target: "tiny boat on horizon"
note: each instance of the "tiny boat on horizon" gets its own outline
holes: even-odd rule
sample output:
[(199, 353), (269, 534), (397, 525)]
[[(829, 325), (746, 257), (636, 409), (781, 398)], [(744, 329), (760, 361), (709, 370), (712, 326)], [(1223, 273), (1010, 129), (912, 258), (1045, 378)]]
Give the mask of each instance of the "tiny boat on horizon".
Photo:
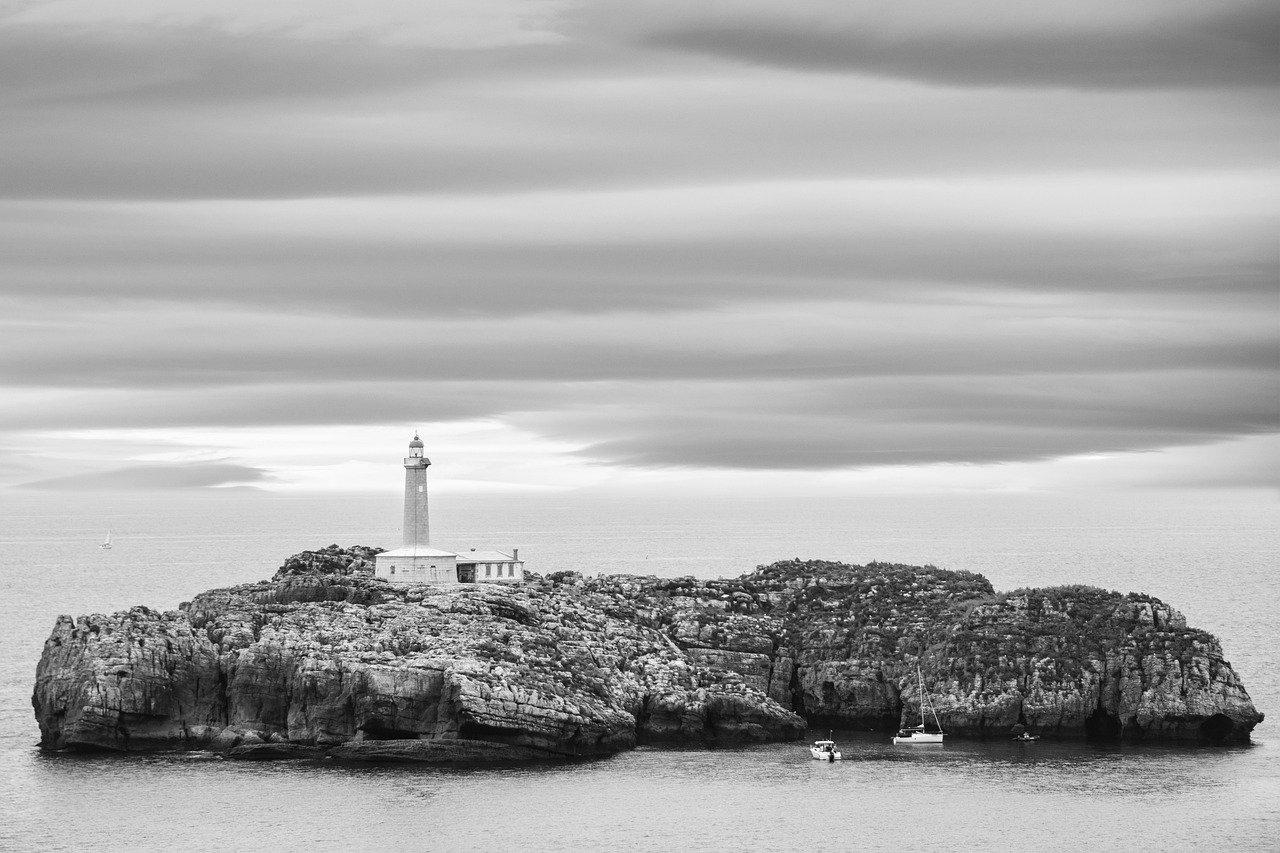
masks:
[(103, 550), (108, 550), (112, 548), (111, 536), (111, 532), (112, 531), (108, 530), (104, 541), (100, 543), (98, 547)]
[(816, 760), (833, 762), (834, 761), (842, 760), (842, 754), (838, 749), (834, 741), (828, 740), (820, 740), (815, 742), (810, 748), (811, 757)]
[[(935, 710), (925, 691), (922, 672), (918, 664), (917, 668), (919, 683), (920, 707), (920, 725), (901, 728), (892, 739), (892, 743), (896, 745), (914, 745), (943, 744), (944, 736)], [(927, 731), (925, 723), (925, 711), (926, 703), (933, 716), (936, 731)]]

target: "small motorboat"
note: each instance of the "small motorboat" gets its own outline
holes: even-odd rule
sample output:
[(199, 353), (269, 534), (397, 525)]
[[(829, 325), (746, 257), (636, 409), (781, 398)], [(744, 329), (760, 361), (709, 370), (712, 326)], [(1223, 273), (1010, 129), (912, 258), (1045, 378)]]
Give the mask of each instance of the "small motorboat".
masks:
[[(945, 740), (937, 715), (927, 694), (924, 687), (922, 672), (918, 664), (918, 671), (920, 704), (920, 725), (901, 728), (892, 739), (892, 743), (896, 745), (911, 745), (942, 744)], [(926, 703), (933, 715), (936, 731), (927, 731), (925, 725), (925, 711)]]
[(1022, 732), (1011, 738), (1015, 741), (1020, 742), (1033, 742), (1041, 739), (1038, 735), (1031, 734), (1027, 732)]
[(828, 740), (820, 740), (815, 742), (810, 748), (811, 757), (816, 760), (833, 762), (834, 761), (842, 760), (842, 754), (838, 749), (834, 741)]

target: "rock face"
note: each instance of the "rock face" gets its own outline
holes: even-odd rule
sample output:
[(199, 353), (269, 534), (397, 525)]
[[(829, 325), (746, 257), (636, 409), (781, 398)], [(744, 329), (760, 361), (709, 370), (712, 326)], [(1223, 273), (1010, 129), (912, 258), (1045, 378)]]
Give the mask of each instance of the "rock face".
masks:
[(1051, 736), (1222, 743), (1244, 741), (1261, 718), (1212, 635), (1187, 628), (1181, 615), (1156, 599), (1077, 586), (996, 594), (980, 575), (890, 564), (777, 563), (735, 579), (706, 581), (560, 573), (519, 585), (395, 586), (370, 577), (373, 549), (332, 547), (291, 557), (272, 580), (204, 593), (172, 613), (138, 607), (109, 616), (59, 617), (40, 661), (33, 700), (44, 747), (131, 750), (206, 747), (246, 760), (326, 754), (337, 759), (480, 763), (610, 754), (644, 741), (730, 743), (798, 738), (806, 721), (889, 728), (917, 714), (916, 667), (920, 666), (945, 730), (955, 735), (1003, 736), (1017, 723)]
[[(224, 750), (272, 742), (333, 747), (338, 758), (481, 761), (486, 750), (495, 760), (602, 755), (633, 747), (638, 739), (720, 743), (797, 737), (804, 721), (729, 671), (712, 669), (689, 658), (666, 633), (638, 623), (624, 601), (601, 592), (536, 579), (526, 585), (394, 586), (348, 568), (365, 560), (360, 553), (332, 554), (322, 560), (307, 553), (290, 559), (272, 581), (204, 593), (174, 612), (159, 613), (140, 606), (120, 614), (58, 619), (41, 659), (33, 701), (45, 746), (125, 750), (203, 746)], [(274, 750), (240, 750), (245, 757), (269, 757)]]
[(951, 730), (982, 735), (1020, 723), (1046, 733), (1122, 739), (1217, 743), (1247, 741), (1250, 730), (1262, 719), (1212, 634), (1187, 627), (1185, 617), (1156, 598), (1136, 594), (1122, 595), (1088, 586), (1019, 590), (966, 608), (942, 644), (937, 672), (942, 682), (934, 687)]
[(918, 665), (944, 732), (965, 737), (1005, 737), (1018, 724), (1048, 737), (1219, 744), (1247, 742), (1252, 728), (1263, 720), (1212, 634), (1187, 627), (1185, 617), (1154, 597), (1074, 585), (996, 594), (987, 580), (978, 574), (882, 563), (856, 566), (818, 561), (790, 561), (767, 566), (736, 579), (711, 581), (610, 576), (581, 583), (635, 602), (642, 621), (671, 635), (693, 660), (737, 671), (747, 683), (816, 723), (883, 729), (919, 723)]

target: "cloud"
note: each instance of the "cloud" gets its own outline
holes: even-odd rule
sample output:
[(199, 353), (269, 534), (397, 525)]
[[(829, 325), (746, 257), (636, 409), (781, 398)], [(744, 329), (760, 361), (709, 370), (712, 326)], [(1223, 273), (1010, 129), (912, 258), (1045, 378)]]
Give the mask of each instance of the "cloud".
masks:
[(982, 464), (1043, 459), (1075, 454), (1152, 450), (1168, 446), (1275, 432), (1277, 423), (1274, 401), (1280, 385), (1274, 372), (1177, 372), (1089, 376), (930, 377), (738, 385), (667, 385), (647, 398), (526, 420), (528, 426), (558, 438), (590, 442), (576, 454), (606, 464), (642, 467), (810, 470), (944, 463)]
[[(561, 484), (624, 472), (798, 472), (1012, 465), (1047, 471), (1048, 459), (1252, 440), (1277, 431), (1277, 204), (1274, 6), (1241, 2), (849, 3), (590, 3), (441, 0), (429, 16), (408, 0), (193, 4), (172, 0), (110, 4), (64, 0), (11, 6), (0, 15), (0, 120), (6, 129), (0, 193), (0, 430), (6, 482), (56, 474), (60, 429), (136, 430), (119, 449), (117, 482), (259, 483), (270, 466), (244, 446), (206, 463), (245, 470), (162, 466), (168, 430), (366, 429), (375, 424), (494, 425), (494, 436), (559, 460), (515, 479)], [(336, 442), (301, 479), (329, 483), (374, 470)], [(473, 478), (505, 482), (499, 458)]]
[(579, 457), (614, 466), (815, 470), (867, 466), (1044, 459), (1053, 455), (1138, 450), (1275, 431), (1279, 344), (1266, 297), (1224, 299), (1222, 294), (1028, 293), (967, 289), (940, 292), (917, 289), (823, 302), (743, 302), (683, 311), (548, 312), (519, 316), (367, 317), (152, 302), (109, 307), (92, 304), (60, 310), (30, 298), (6, 322), (0, 341), (1, 429), (52, 430), (71, 422), (99, 428), (225, 425), (416, 423), (495, 419), (571, 447)]
[(52, 29), (183, 31), (194, 28), (242, 39), (271, 35), (319, 45), (349, 37), (373, 44), (461, 50), (544, 42), (558, 37), (546, 27), (565, 4), (562, 0), (435, 0), (431, 15), (423, 16), (420, 4), (407, 0), (277, 0), (269, 5), (247, 0), (222, 0), (215, 6), (178, 0), (133, 0), (127, 3), (104, 4), (88, 0), (21, 0), (0, 12), (0, 23), (14, 28), (41, 27)]
[[(407, 388), (427, 382), (586, 382), (657, 380), (792, 380), (876, 377), (1105, 373), (1176, 368), (1269, 370), (1275, 366), (1278, 334), (1268, 317), (1244, 308), (1231, 312), (1206, 297), (1164, 307), (1120, 296), (1107, 301), (1086, 297), (993, 304), (987, 300), (845, 301), (811, 304), (778, 302), (666, 314), (658, 325), (647, 311), (575, 316), (558, 313), (513, 318), (387, 318), (166, 306), (145, 310), (84, 307), (52, 313), (29, 300), (26, 316), (12, 315), (0, 340), (0, 383), (14, 387), (128, 388), (149, 389), (372, 382)], [(1215, 310), (1214, 323), (1205, 323), (1205, 310)]]
[(249, 485), (265, 482), (268, 478), (267, 473), (261, 469), (230, 463), (202, 463), (187, 463), (134, 465), (105, 471), (89, 472), (40, 480), (21, 484), (19, 488), (49, 490), (102, 490), (106, 491), (129, 490), (153, 490), (198, 489), (232, 485)]
[(1280, 82), (1280, 14), (1274, 4), (1253, 0), (1211, 3), (1143, 2), (1123, 4), (1056, 2), (1029, 4), (986, 2), (955, 4), (886, 4), (873, 2), (802, 2), (792, 3), (729, 2), (695, 7), (674, 3), (628, 4), (620, 26), (634, 26), (647, 44), (745, 62), (814, 71), (834, 71), (914, 79), (949, 85), (978, 86), (1120, 88), (1274, 85)]
[(90, 24), (85, 21), (26, 23), (0, 20), (0, 72), (8, 84), (0, 96), (0, 105), (53, 109), (71, 107), (277, 105), (292, 102), (340, 101), (351, 96), (387, 95), (414, 89), (430, 89), (521, 72), (563, 74), (589, 61), (606, 64), (607, 58), (584, 47), (554, 43), (552, 34), (515, 30), (487, 41), (481, 36), (464, 44), (436, 44), (404, 39), (387, 40), (357, 29), (309, 38), (283, 28), (258, 28), (235, 32), (206, 20), (150, 25), (134, 22)]
[(677, 311), (788, 299), (809, 301), (927, 299), (1001, 288), (1028, 293), (1081, 292), (1268, 296), (1274, 291), (1280, 176), (1269, 170), (1044, 174), (975, 177), (775, 181), (615, 190), (384, 196), (264, 201), (117, 202), (0, 202), (0, 222), (13, 244), (0, 263), (0, 294), (58, 297), (189, 301), (393, 317), (505, 317), (560, 312)]
[[(654, 186), (762, 179), (969, 173), (1015, 170), (1267, 167), (1277, 128), (1273, 89), (1242, 85), (1221, 89), (1067, 90), (1021, 80), (1015, 68), (1003, 86), (960, 89), (927, 81), (849, 76), (708, 61), (644, 47), (641, 37), (565, 23), (557, 40), (447, 47), (389, 40), (359, 26), (333, 27), (327, 36), (302, 37), (293, 27), (220, 26), (190, 14), (96, 24), (89, 4), (59, 4), (82, 19), (0, 23), (0, 117), (6, 125), (5, 157), (0, 160), (0, 192), (11, 198), (284, 198), (407, 192), (491, 193), (534, 189)], [(687, 19), (667, 6), (650, 15), (612, 7), (607, 26), (633, 21), (642, 29)], [(981, 62), (988, 49), (967, 35), (912, 21), (933, 39), (955, 41)], [(733, 17), (769, 29), (785, 3)], [(1178, 68), (1216, 64), (1212, 51), (1194, 51), (1172, 63)], [(818, 15), (775, 24), (829, 32)], [(1072, 56), (1071, 50), (1027, 50), (1041, 56)], [(1026, 27), (1006, 37), (1035, 40), (1036, 32)], [(1079, 40), (1090, 45), (1107, 37), (1090, 32)], [(1143, 54), (1131, 53), (1135, 69), (1147, 68)]]
[[(580, 389), (555, 383), (418, 381), (344, 382), (316, 376), (294, 384), (280, 383), (133, 387), (7, 388), (0, 409), (0, 431), (25, 434), (64, 430), (70, 426), (101, 429), (151, 429), (169, 427), (243, 428), (247, 427), (387, 423), (407, 425), (430, 423), (444, 424), (493, 416), (514, 410), (535, 410), (565, 406)], [(141, 452), (146, 448), (131, 448), (131, 452)]]

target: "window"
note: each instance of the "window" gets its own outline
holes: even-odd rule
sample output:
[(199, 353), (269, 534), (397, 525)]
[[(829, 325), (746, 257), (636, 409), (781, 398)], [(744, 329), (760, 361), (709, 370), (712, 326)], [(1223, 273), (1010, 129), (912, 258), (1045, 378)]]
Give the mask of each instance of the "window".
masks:
[(396, 567), (392, 564), (390, 567), (390, 574), (393, 575), (395, 574)]
[(485, 564), (485, 577), (491, 577), (491, 568), (489, 564)]

